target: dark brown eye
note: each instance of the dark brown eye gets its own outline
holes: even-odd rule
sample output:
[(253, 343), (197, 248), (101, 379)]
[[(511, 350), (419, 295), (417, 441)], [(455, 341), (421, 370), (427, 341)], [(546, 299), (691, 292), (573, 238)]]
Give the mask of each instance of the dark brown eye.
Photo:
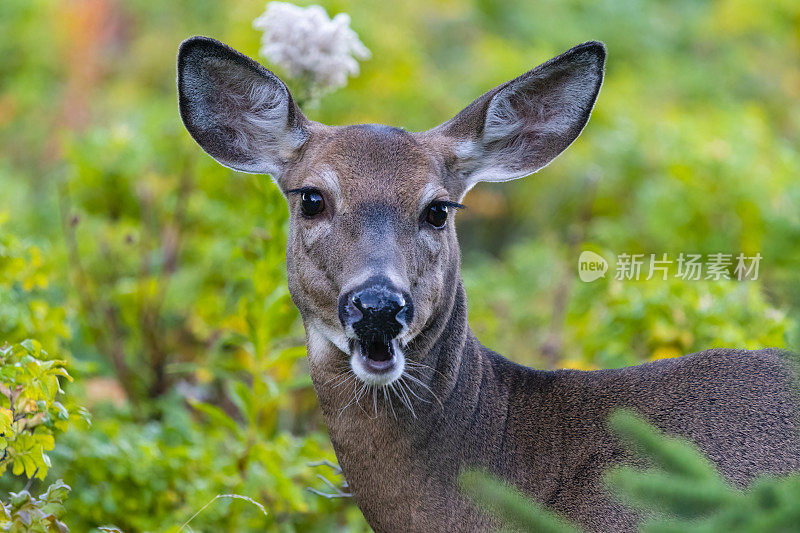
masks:
[(317, 215), (323, 212), (325, 207), (323, 196), (317, 191), (302, 191), (301, 196), (301, 208), (303, 215), (311, 217)]
[(441, 202), (435, 202), (429, 206), (426, 216), (426, 221), (434, 227), (437, 228), (442, 228), (446, 222), (448, 214), (448, 205)]

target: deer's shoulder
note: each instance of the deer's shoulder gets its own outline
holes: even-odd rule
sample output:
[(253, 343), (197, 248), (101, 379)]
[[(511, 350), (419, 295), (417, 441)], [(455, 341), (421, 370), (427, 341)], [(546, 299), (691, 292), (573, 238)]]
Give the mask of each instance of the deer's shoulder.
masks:
[(664, 393), (707, 385), (710, 389), (723, 393), (730, 387), (736, 387), (740, 392), (751, 388), (763, 391), (764, 385), (771, 384), (788, 387), (798, 379), (798, 355), (785, 350), (769, 348), (757, 350), (711, 349), (674, 358), (663, 359), (623, 368), (588, 371), (558, 370), (550, 372), (548, 381), (557, 387), (576, 387), (595, 390), (629, 388), (637, 390), (654, 387), (649, 394)]

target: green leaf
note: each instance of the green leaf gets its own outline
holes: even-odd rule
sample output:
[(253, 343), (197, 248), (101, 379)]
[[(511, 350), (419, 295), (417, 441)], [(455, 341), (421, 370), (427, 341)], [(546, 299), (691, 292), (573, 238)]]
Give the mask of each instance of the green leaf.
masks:
[(27, 453), (21, 456), (21, 460), (23, 464), (25, 476), (32, 479), (37, 472), (38, 467), (36, 462), (30, 454)]
[(43, 497), (48, 502), (64, 502), (68, 496), (69, 492), (71, 491), (71, 487), (65, 484), (62, 479), (59, 479), (50, 485)]
[(191, 403), (192, 407), (205, 414), (212, 423), (226, 428), (234, 432), (239, 432), (240, 429), (236, 422), (221, 409), (219, 407), (203, 402), (193, 401)]
[(534, 531), (544, 533), (577, 533), (581, 531), (578, 527), (566, 522), (556, 515), (539, 504), (530, 500), (514, 488), (485, 472), (474, 470), (468, 470), (461, 473), (459, 477), (459, 484), (463, 492), (488, 512), (498, 518), (505, 524), (528, 531)]
[(619, 467), (609, 472), (605, 478), (610, 487), (628, 504), (641, 509), (655, 509), (682, 518), (694, 518), (715, 512), (727, 505), (733, 504), (739, 497), (730, 487), (716, 480), (704, 481), (682, 478), (673, 474), (655, 470), (639, 470), (629, 467)]
[(15, 494), (14, 492), (9, 493), (10, 497), (10, 502), (13, 507), (18, 508), (32, 501), (32, 496), (27, 490), (23, 490)]
[(55, 442), (53, 435), (49, 434), (37, 434), (36, 437), (37, 442), (43, 449), (47, 450), (51, 450), (54, 448)]
[(655, 462), (657, 466), (667, 471), (700, 481), (720, 481), (719, 477), (715, 467), (694, 445), (685, 440), (665, 436), (641, 417), (631, 411), (621, 409), (612, 413), (609, 418), (609, 425), (612, 431), (616, 435), (628, 446)]
[[(59, 375), (64, 377), (67, 378), (71, 383), (73, 380), (73, 378), (63, 366), (59, 366), (59, 367), (52, 369), (51, 373), (55, 375)], [(60, 365), (65, 363), (63, 361), (59, 361)]]
[(65, 421), (69, 419), (69, 414), (68, 410), (64, 407), (62, 403), (58, 401), (54, 401), (51, 405), (51, 408), (55, 410), (57, 414), (57, 417), (61, 420), (65, 420)]
[(21, 456), (15, 456), (12, 468), (12, 475), (21, 475), (25, 470), (25, 464), (24, 464)]
[(26, 339), (19, 344), (30, 354), (35, 357), (39, 357), (42, 353), (42, 348), (41, 344), (37, 340), (31, 339)]
[(255, 414), (253, 408), (252, 396), (253, 396), (251, 389), (241, 382), (237, 381), (231, 384), (228, 388), (231, 400), (239, 410), (243, 417), (244, 417), (252, 423), (255, 421)]

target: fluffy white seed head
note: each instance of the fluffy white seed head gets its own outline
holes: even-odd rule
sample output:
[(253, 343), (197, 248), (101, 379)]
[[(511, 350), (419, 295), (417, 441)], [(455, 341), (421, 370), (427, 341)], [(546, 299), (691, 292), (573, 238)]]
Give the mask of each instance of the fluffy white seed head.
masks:
[(260, 54), (270, 62), (283, 68), (289, 76), (309, 84), (308, 91), (317, 95), (345, 86), (348, 76), (356, 76), (359, 72), (358, 60), (370, 58), (370, 53), (351, 28), (349, 15), (340, 12), (332, 20), (322, 6), (314, 5), (305, 8), (284, 2), (271, 1), (267, 3), (263, 14), (254, 20), (253, 26), (264, 33), (261, 43)]

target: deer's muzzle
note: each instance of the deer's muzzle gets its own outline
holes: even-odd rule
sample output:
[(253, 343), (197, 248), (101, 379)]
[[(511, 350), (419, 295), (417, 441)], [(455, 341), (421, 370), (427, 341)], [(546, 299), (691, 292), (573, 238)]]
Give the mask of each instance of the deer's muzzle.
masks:
[(387, 279), (381, 277), (372, 277), (360, 286), (342, 295), (339, 299), (339, 317), (344, 328), (351, 336), (355, 336), (359, 345), (361, 355), (368, 360), (370, 370), (379, 371), (391, 365), (394, 354), (393, 341), (411, 321), (413, 317), (413, 306), (410, 295), (399, 290)]

